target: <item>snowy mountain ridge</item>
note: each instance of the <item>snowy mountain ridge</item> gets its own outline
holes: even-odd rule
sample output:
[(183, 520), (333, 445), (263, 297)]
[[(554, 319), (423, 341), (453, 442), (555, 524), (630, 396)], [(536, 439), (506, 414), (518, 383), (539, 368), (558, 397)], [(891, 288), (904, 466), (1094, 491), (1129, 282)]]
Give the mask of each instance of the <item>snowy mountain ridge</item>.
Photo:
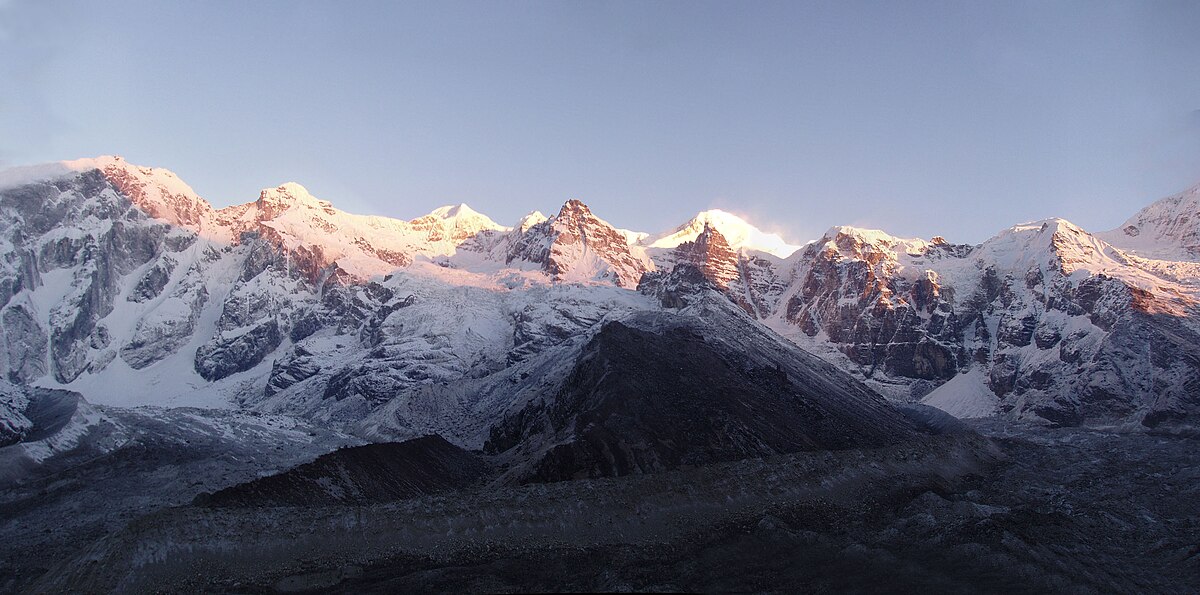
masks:
[(941, 240), (898, 240), (888, 235), (834, 229), (804, 252), (793, 272), (797, 281), (779, 299), (784, 305), (764, 319), (766, 324), (857, 374), (878, 390), (900, 400), (920, 399), (953, 412), (978, 416), (1003, 413), (1061, 423), (1079, 423), (1086, 418), (1134, 416), (1150, 424), (1183, 416), (1198, 405), (1195, 390), (1200, 378), (1195, 351), (1200, 277), (1190, 263), (1166, 263), (1137, 258), (1064, 220), (1052, 219), (1013, 226), (978, 246), (950, 245)]
[(460, 444), (476, 444), (495, 410), (515, 407), (547, 370), (554, 370), (605, 322), (686, 306), (713, 291), (746, 313), (744, 324), (766, 326), (895, 400), (925, 402), (962, 415), (1002, 414), (1051, 423), (1128, 420), (1154, 425), (1188, 422), (1200, 408), (1200, 336), (1195, 317), (1200, 299), (1200, 263), (1181, 251), (1196, 228), (1187, 193), (1155, 203), (1131, 220), (1164, 244), (1163, 252), (1131, 247), (1127, 231), (1092, 234), (1060, 218), (1017, 225), (976, 246), (896, 237), (881, 231), (836, 226), (806, 246), (791, 245), (726, 212), (706, 211), (669, 233), (650, 235), (616, 228), (573, 199), (549, 217), (534, 211), (509, 228), (463, 205), (444, 206), (411, 221), (345, 213), (293, 182), (263, 190), (254, 202), (215, 209), (174, 174), (111, 157), (0, 171), (0, 372), (14, 384), (73, 389), (101, 404), (248, 408), (355, 426), (363, 433), (391, 439), (435, 431)]
[[(69, 176), (97, 169), (139, 208), (151, 216), (185, 228), (215, 242), (238, 244), (245, 233), (258, 233), (290, 251), (305, 247), (323, 267), (336, 262), (345, 273), (361, 279), (384, 275), (419, 258), (453, 257), (467, 240), (473, 240), (463, 250), (486, 253), (501, 241), (478, 236), (524, 233), (548, 217), (535, 210), (511, 227), (499, 224), (465, 204), (441, 206), (424, 216), (408, 221), (386, 217), (350, 214), (312, 195), (301, 185), (292, 181), (262, 191), (257, 201), (216, 209), (169, 170), (132, 165), (116, 155), (44, 165), (16, 168), (0, 173), (0, 188)], [(597, 229), (612, 229), (628, 248), (612, 245), (611, 249), (630, 251), (633, 260), (620, 265), (629, 270), (613, 273), (628, 286), (635, 286), (640, 273), (655, 267), (651, 253), (658, 249), (670, 249), (695, 238), (707, 224), (721, 231), (734, 250), (760, 251), (782, 258), (798, 249), (775, 234), (767, 234), (735, 215), (719, 210), (708, 210), (670, 232), (657, 235), (617, 228), (597, 218)], [(570, 277), (573, 282), (587, 282), (591, 277), (581, 273)], [(477, 260), (468, 257), (455, 264), (464, 264)], [(575, 257), (592, 258), (582, 251)], [(507, 265), (513, 260), (503, 255)], [(508, 238), (508, 245), (519, 239)]]
[(1142, 257), (1161, 260), (1173, 260), (1200, 261), (1200, 184), (1183, 192), (1160, 200), (1142, 209), (1117, 229), (1098, 234), (1111, 244)]

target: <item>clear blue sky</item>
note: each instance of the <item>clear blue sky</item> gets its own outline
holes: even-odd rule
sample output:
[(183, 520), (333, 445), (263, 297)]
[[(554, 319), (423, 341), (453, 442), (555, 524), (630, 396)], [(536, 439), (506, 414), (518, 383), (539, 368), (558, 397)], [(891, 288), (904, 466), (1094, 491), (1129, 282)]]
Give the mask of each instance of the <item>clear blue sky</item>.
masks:
[(391, 2), (169, 2), (0, 0), (0, 164), (11, 165), (110, 154), (174, 170), (217, 206), (255, 199), (258, 189), (293, 179), (346, 210), (409, 218), (443, 204), (465, 202), (507, 224), (531, 209), (551, 210), (577, 196), (614, 224), (654, 231), (680, 223), (699, 210), (716, 206), (739, 212), (796, 240), (809, 239), (835, 223), (878, 227), (897, 234), (976, 242), (1020, 221), (1060, 215), (1094, 231), (1114, 227), (1143, 204), (1200, 182), (1200, 2), (1001, 1), (995, 2)]

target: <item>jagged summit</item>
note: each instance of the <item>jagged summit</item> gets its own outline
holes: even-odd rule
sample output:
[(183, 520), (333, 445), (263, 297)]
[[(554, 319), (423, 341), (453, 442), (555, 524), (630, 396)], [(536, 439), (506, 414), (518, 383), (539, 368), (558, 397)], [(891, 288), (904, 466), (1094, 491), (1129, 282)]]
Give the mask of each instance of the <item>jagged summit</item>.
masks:
[(106, 167), (114, 165), (122, 165), (144, 169), (153, 169), (166, 172), (169, 171), (161, 168), (152, 168), (137, 166), (129, 163), (120, 155), (99, 155), (95, 157), (88, 157), (58, 162), (72, 170), (81, 172), (93, 169), (103, 169)]
[(570, 213), (578, 213), (582, 215), (592, 214), (590, 208), (582, 200), (575, 198), (566, 201), (559, 210), (559, 216)]
[(568, 199), (560, 208), (553, 220), (554, 225), (565, 228), (573, 228), (577, 230), (581, 230), (590, 225), (598, 223), (608, 227), (613, 226), (595, 216), (589, 207), (582, 201), (578, 199)]
[(128, 176), (137, 178), (144, 183), (151, 183), (161, 186), (170, 192), (195, 195), (191, 187), (170, 170), (164, 168), (140, 166), (130, 163), (118, 155), (103, 155), (95, 157), (9, 168), (0, 170), (0, 187), (7, 187), (41, 181), (51, 181), (93, 170), (98, 170), (108, 174), (122, 172)]
[(614, 226), (594, 214), (588, 205), (578, 199), (570, 199), (563, 204), (556, 216), (551, 219), (552, 224), (561, 229), (568, 229), (585, 233), (590, 228), (615, 231), (624, 239), (624, 234)]
[(818, 240), (809, 245), (808, 251), (823, 251), (839, 254), (844, 258), (862, 259), (876, 263), (883, 259), (894, 260), (902, 255), (916, 256), (925, 254), (935, 247), (949, 247), (949, 244), (929, 241), (917, 238), (900, 238), (879, 230), (845, 226), (835, 226), (826, 231)]
[(631, 289), (636, 286), (641, 277), (652, 266), (632, 254), (626, 235), (595, 215), (586, 204), (576, 198), (566, 201), (555, 216), (537, 223), (532, 223), (540, 213), (532, 214), (523, 219), (520, 227), (524, 229), (507, 250), (506, 263), (522, 261), (539, 265), (555, 282), (575, 282), (590, 283), (605, 281)]
[(1019, 233), (1032, 231), (1041, 232), (1049, 231), (1051, 234), (1061, 230), (1083, 231), (1083, 228), (1061, 217), (1049, 217), (1047, 218), (1021, 223), (1000, 232), (1001, 235), (1007, 233)]
[(683, 243), (676, 247), (674, 251), (676, 262), (687, 262), (698, 266), (705, 277), (719, 288), (727, 288), (731, 282), (739, 277), (737, 253), (733, 251), (722, 233), (709, 222), (705, 222), (703, 229), (695, 240)]
[(311, 194), (308, 189), (299, 183), (293, 181), (289, 181), (281, 184), (274, 188), (267, 188), (262, 190), (259, 194), (274, 193), (290, 197), (297, 200), (316, 200)]

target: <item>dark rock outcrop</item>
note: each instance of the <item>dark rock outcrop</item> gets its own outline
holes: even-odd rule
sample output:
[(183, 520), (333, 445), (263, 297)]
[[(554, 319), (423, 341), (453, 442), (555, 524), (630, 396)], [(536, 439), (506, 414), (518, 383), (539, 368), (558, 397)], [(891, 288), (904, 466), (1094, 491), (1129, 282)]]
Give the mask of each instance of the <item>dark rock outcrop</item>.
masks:
[(283, 335), (276, 320), (269, 319), (247, 331), (230, 338), (218, 337), (198, 349), (195, 356), (195, 369), (205, 380), (214, 380), (226, 377), (232, 374), (250, 369), (262, 362), (266, 355), (273, 351), (282, 341)]
[(48, 369), (47, 356), (48, 337), (30, 309), (23, 305), (15, 304), (4, 309), (0, 319), (3, 325), (2, 333), (6, 343), (5, 355), (7, 359), (8, 380), (15, 383), (24, 383), (45, 375)]

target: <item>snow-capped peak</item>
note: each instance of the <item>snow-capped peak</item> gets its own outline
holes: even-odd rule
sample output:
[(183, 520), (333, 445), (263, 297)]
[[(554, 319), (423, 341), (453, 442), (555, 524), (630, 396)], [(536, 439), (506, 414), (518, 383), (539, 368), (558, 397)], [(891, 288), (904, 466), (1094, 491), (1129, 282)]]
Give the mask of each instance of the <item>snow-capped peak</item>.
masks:
[(925, 240), (914, 238), (899, 238), (881, 230), (855, 227), (851, 226), (835, 226), (828, 229), (822, 237), (827, 241), (834, 241), (840, 236), (851, 237), (861, 242), (878, 246), (888, 247), (903, 243), (921, 243)]
[(1050, 218), (1020, 224), (1003, 231), (981, 245), (979, 255), (999, 267), (1018, 271), (1027, 269), (1031, 266), (1060, 267), (1063, 272), (1068, 273), (1081, 269), (1096, 273), (1111, 273), (1123, 267), (1125, 258), (1104, 241), (1069, 221), (1059, 218)]
[[(553, 219), (553, 225), (559, 228), (577, 231), (592, 226), (598, 226), (604, 228), (611, 229), (615, 232), (616, 228), (609, 223), (596, 216), (585, 203), (578, 199), (570, 199), (563, 204), (558, 213)], [(626, 238), (622, 233), (621, 238)]]
[[(54, 180), (91, 170), (103, 170), (112, 166), (129, 167), (136, 167), (127, 164), (121, 156), (108, 155), (97, 157), (13, 167), (0, 170), (0, 188), (12, 187), (34, 182)], [(171, 178), (175, 176), (166, 170), (146, 168), (138, 169), (169, 173)]]
[(166, 194), (196, 196), (195, 191), (172, 171), (164, 168), (140, 166), (128, 162), (120, 156), (102, 156), (94, 158), (88, 158), (62, 162), (72, 172), (81, 172), (93, 170), (100, 170), (111, 178), (117, 171), (124, 172), (138, 179), (142, 184), (156, 186)]
[(419, 225), (424, 221), (431, 219), (443, 221), (447, 225), (454, 229), (471, 234), (486, 230), (506, 231), (511, 228), (500, 225), (487, 216), (476, 211), (464, 203), (456, 205), (448, 205), (437, 208), (427, 215), (416, 219), (411, 222), (415, 225)]
[(1002, 231), (986, 243), (993, 243), (1011, 238), (1015, 238), (1023, 243), (1044, 248), (1052, 247), (1053, 238), (1057, 235), (1065, 235), (1066, 237), (1079, 238), (1092, 236), (1086, 230), (1062, 218), (1048, 218), (1019, 224)]
[(916, 256), (925, 254), (939, 242), (945, 243), (940, 237), (937, 241), (929, 241), (918, 238), (900, 238), (880, 230), (861, 228), (850, 226), (835, 226), (826, 231), (816, 243), (814, 247), (824, 250), (832, 250), (848, 257), (861, 258), (867, 253), (890, 254), (889, 258), (898, 258), (902, 255)]
[(1143, 257), (1166, 260), (1200, 261), (1200, 184), (1181, 193), (1161, 199), (1142, 209), (1118, 228), (1097, 235), (1113, 245)]
[(548, 220), (548, 219), (543, 213), (535, 210), (522, 217), (517, 224), (516, 228), (522, 233), (526, 232), (532, 227)]
[(197, 196), (194, 190), (174, 173), (166, 169), (139, 166), (129, 163), (119, 156), (108, 155), (74, 160), (8, 168), (0, 171), (0, 188), (11, 187), (41, 181), (55, 180), (89, 171), (99, 170), (142, 209), (154, 216), (164, 218), (174, 223), (193, 223), (185, 217), (173, 217), (169, 207), (184, 205), (167, 205), (168, 202), (184, 202), (194, 210), (212, 210), (207, 202)]
[(261, 190), (257, 205), (259, 209), (268, 219), (281, 212), (295, 206), (302, 206), (310, 208), (332, 208), (331, 203), (316, 198), (303, 186), (294, 182), (287, 182), (277, 187)]
[(130, 199), (139, 209), (153, 217), (186, 227), (198, 233), (208, 233), (214, 211), (210, 203), (197, 195), (194, 190), (174, 173), (166, 169), (140, 166), (128, 162), (120, 156), (100, 156), (100, 157), (61, 162), (62, 175), (72, 175), (97, 170), (119, 191)]
[(784, 259), (802, 247), (790, 244), (777, 234), (764, 232), (737, 215), (718, 209), (702, 211), (683, 225), (670, 232), (641, 240), (643, 244), (653, 248), (673, 248), (684, 242), (695, 240), (707, 225), (719, 231), (733, 249), (761, 251)]
[(645, 232), (640, 232), (627, 229), (617, 229), (618, 232), (622, 234), (630, 245), (637, 245), (650, 237), (650, 234)]
[(475, 217), (482, 217), (483, 215), (474, 210), (468, 205), (464, 203), (460, 203), (456, 205), (446, 205), (435, 209), (428, 215), (446, 219), (452, 219), (460, 217), (472, 218)]

